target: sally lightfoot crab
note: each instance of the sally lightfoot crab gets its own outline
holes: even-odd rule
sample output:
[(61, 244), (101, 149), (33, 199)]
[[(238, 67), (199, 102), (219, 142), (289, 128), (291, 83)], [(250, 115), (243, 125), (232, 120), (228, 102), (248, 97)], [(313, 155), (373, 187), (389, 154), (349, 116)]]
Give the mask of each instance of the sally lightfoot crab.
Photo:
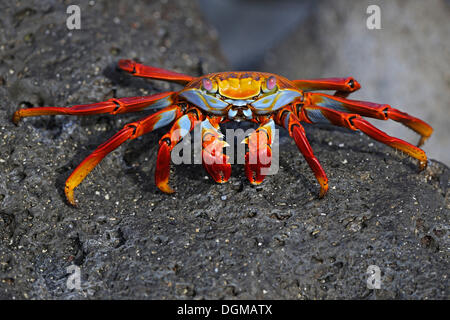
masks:
[[(113, 115), (150, 109), (160, 110), (140, 120), (128, 124), (84, 159), (68, 178), (65, 185), (65, 193), (68, 201), (74, 206), (74, 190), (104, 157), (127, 140), (134, 139), (161, 127), (171, 124), (171, 129), (160, 140), (155, 172), (155, 181), (158, 188), (165, 193), (175, 192), (168, 184), (170, 171), (171, 152), (175, 145), (199, 123), (202, 137), (202, 162), (206, 170), (216, 182), (223, 183), (231, 177), (231, 167), (228, 157), (222, 152), (226, 144), (222, 139), (219, 124), (230, 121), (252, 121), (260, 126), (245, 140), (249, 147), (245, 157), (245, 169), (246, 175), (252, 184), (262, 183), (265, 175), (262, 169), (270, 165), (272, 141), (276, 125), (286, 128), (309, 165), (320, 185), (320, 197), (324, 196), (328, 189), (328, 180), (306, 137), (302, 122), (315, 124), (324, 123), (361, 131), (372, 138), (403, 152), (418, 160), (420, 170), (427, 166), (427, 157), (424, 151), (419, 148), (432, 133), (432, 127), (423, 121), (398, 110), (388, 105), (347, 99), (348, 94), (360, 89), (360, 85), (353, 77), (304, 80), (290, 80), (275, 74), (259, 72), (222, 72), (195, 77), (140, 64), (130, 60), (119, 60), (119, 68), (135, 76), (175, 82), (185, 86), (178, 92), (166, 92), (140, 97), (116, 98), (103, 102), (65, 107), (44, 107), (21, 109), (14, 113), (13, 120), (16, 125), (24, 117), (43, 115), (87, 115), (108, 113)], [(362, 118), (361, 116), (384, 120), (391, 119), (401, 123), (418, 133), (421, 137), (417, 147), (400, 139), (388, 135)], [(331, 90), (336, 92), (332, 95), (313, 91)], [(256, 134), (258, 143), (252, 143)], [(266, 137), (263, 141), (260, 136)]]

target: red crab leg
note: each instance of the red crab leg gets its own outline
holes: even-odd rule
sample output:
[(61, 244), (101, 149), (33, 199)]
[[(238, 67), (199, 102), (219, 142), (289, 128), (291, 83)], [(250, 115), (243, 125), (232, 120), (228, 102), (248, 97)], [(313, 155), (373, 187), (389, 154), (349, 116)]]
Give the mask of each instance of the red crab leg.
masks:
[(290, 136), (294, 138), (295, 143), (302, 154), (315, 175), (315, 176), (321, 187), (319, 195), (320, 198), (324, 197), (328, 190), (328, 179), (325, 172), (320, 164), (318, 160), (315, 156), (305, 134), (304, 128), (301, 125), (299, 120), (294, 113), (287, 108), (282, 109), (276, 114), (275, 119), (276, 123), (281, 126), (288, 130)]
[(184, 85), (195, 78), (187, 75), (163, 69), (150, 66), (143, 65), (135, 62), (131, 60), (120, 60), (118, 64), (119, 68), (130, 73), (135, 76), (156, 79), (161, 80), (165, 80), (175, 82)]
[(271, 147), (273, 142), (275, 131), (275, 122), (271, 119), (264, 119), (262, 123), (258, 129), (250, 134), (243, 142), (248, 145), (248, 151), (245, 156), (245, 172), (248, 179), (252, 184), (257, 185), (263, 182), (268, 169), (271, 165), (272, 152)]
[(158, 128), (170, 124), (173, 120), (181, 115), (181, 111), (178, 106), (170, 106), (141, 120), (125, 125), (124, 128), (107, 141), (101, 145), (79, 164), (66, 181), (65, 192), (67, 199), (72, 205), (75, 205), (74, 190), (103, 158), (122, 144), (129, 139), (133, 139)]
[(350, 114), (333, 110), (333, 109), (315, 106), (303, 106), (300, 120), (311, 123), (330, 123), (339, 126), (348, 128), (352, 130), (360, 130), (372, 138), (387, 145), (391, 146), (391, 147), (404, 152), (415, 159), (419, 160), (419, 166), (422, 171), (427, 166), (427, 157), (424, 151), (417, 147), (405, 141), (388, 135), (384, 132), (378, 129), (367, 121), (362, 118), (359, 114)]
[(228, 181), (231, 175), (231, 165), (229, 162), (229, 157), (223, 153), (223, 149), (229, 145), (223, 140), (223, 135), (220, 131), (219, 123), (222, 121), (221, 117), (209, 117), (202, 122), (202, 163), (205, 169), (214, 180), (219, 183), (224, 183)]
[(106, 113), (115, 114), (139, 111), (151, 106), (154, 108), (161, 108), (166, 107), (172, 104), (172, 95), (175, 92), (165, 92), (147, 96), (138, 97), (114, 98), (104, 102), (100, 102), (91, 104), (77, 105), (70, 107), (42, 107), (22, 109), (16, 111), (13, 116), (13, 121), (16, 125), (22, 118), (27, 117), (45, 115), (83, 115), (102, 114)]
[(303, 91), (326, 90), (336, 90), (335, 95), (345, 97), (361, 88), (361, 85), (352, 77), (348, 77), (346, 78), (330, 78), (299, 80), (292, 80), (296, 87)]
[(160, 190), (166, 193), (173, 193), (174, 191), (169, 185), (171, 152), (178, 142), (190, 132), (192, 131), (197, 122), (202, 120), (203, 115), (196, 107), (188, 110), (185, 114), (176, 120), (169, 132), (162, 137), (159, 142), (160, 146), (158, 153), (155, 172), (155, 183)]
[(416, 132), (421, 136), (417, 146), (421, 146), (429, 138), (433, 131), (433, 128), (425, 122), (408, 114), (393, 108), (386, 104), (379, 104), (362, 101), (351, 100), (320, 93), (305, 93), (305, 105), (315, 105), (324, 107), (343, 112), (354, 113), (364, 116), (382, 120), (386, 120), (390, 119), (401, 123)]

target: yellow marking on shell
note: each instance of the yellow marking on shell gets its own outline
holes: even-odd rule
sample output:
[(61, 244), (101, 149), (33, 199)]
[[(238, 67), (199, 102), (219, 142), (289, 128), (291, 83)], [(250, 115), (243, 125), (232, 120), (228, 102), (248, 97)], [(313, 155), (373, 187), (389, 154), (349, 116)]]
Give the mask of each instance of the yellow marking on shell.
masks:
[(253, 78), (250, 77), (246, 78), (240, 78), (242, 79), (234, 78), (229, 78), (222, 80), (218, 79), (219, 83), (219, 93), (223, 96), (233, 99), (247, 99), (255, 96), (260, 93), (261, 84), (261, 80), (256, 80)]

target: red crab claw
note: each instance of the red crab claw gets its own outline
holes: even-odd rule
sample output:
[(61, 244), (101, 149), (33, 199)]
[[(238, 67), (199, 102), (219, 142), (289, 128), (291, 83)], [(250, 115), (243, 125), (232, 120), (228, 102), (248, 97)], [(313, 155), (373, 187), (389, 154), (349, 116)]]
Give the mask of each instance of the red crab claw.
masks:
[(158, 153), (156, 164), (155, 175), (155, 181), (156, 185), (159, 189), (165, 193), (174, 193), (174, 191), (168, 184), (170, 172), (171, 150), (170, 146), (171, 142), (170, 138), (164, 136), (160, 141), (160, 147)]
[(245, 156), (245, 172), (248, 179), (252, 184), (257, 185), (261, 183), (264, 179), (271, 165), (272, 153), (270, 145), (271, 141), (270, 137), (267, 135), (267, 131), (261, 129), (256, 131), (246, 138), (243, 142), (247, 144), (249, 149)]
[(222, 152), (223, 148), (230, 146), (225, 141), (217, 139), (214, 137), (212, 141), (204, 141), (202, 153), (202, 163), (204, 167), (209, 174), (216, 182), (220, 183), (224, 183), (228, 181), (231, 175), (231, 165), (228, 161), (229, 157)]
[[(271, 150), (269, 146), (264, 150), (259, 150), (259, 152), (247, 152), (245, 158), (245, 172), (248, 179), (252, 184), (257, 185), (261, 183), (264, 179), (266, 175), (264, 170), (268, 170), (271, 165), (271, 159), (272, 155)], [(251, 161), (253, 157), (256, 159), (256, 163), (251, 163), (254, 161)]]

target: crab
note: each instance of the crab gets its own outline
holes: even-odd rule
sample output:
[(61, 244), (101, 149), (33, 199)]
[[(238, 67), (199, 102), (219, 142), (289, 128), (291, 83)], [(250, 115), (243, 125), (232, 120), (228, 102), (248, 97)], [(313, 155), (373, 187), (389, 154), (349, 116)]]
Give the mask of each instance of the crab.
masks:
[[(13, 122), (17, 125), (22, 118), (43, 115), (87, 115), (108, 113), (114, 115), (151, 109), (159, 111), (127, 125), (95, 150), (77, 166), (65, 182), (65, 194), (69, 203), (75, 205), (74, 190), (103, 158), (126, 141), (134, 139), (154, 130), (172, 124), (171, 129), (160, 140), (155, 172), (156, 185), (163, 193), (174, 193), (169, 184), (171, 150), (197, 125), (201, 125), (202, 147), (202, 164), (211, 177), (220, 184), (229, 180), (231, 173), (229, 158), (223, 151), (227, 145), (220, 131), (220, 124), (229, 121), (249, 121), (257, 124), (258, 128), (244, 141), (248, 147), (245, 156), (245, 173), (251, 184), (261, 184), (266, 174), (263, 168), (270, 166), (275, 129), (277, 125), (286, 129), (313, 172), (320, 186), (319, 198), (323, 197), (328, 191), (328, 180), (324, 170), (313, 152), (301, 123), (320, 124), (329, 124), (361, 132), (378, 141), (403, 152), (418, 160), (419, 168), (423, 170), (427, 164), (427, 156), (420, 147), (433, 132), (432, 127), (425, 122), (387, 105), (347, 99), (348, 95), (362, 87), (353, 77), (300, 80), (291, 80), (275, 74), (262, 72), (222, 72), (196, 77), (141, 64), (131, 60), (119, 60), (119, 68), (135, 76), (178, 83), (185, 87), (179, 91), (170, 91), (139, 97), (113, 98), (103, 102), (65, 107), (42, 107), (19, 109), (13, 114)], [(420, 138), (417, 146), (388, 135), (361, 117), (385, 120), (390, 119), (401, 123), (419, 134)], [(336, 91), (332, 94), (321, 93), (329, 90)]]

